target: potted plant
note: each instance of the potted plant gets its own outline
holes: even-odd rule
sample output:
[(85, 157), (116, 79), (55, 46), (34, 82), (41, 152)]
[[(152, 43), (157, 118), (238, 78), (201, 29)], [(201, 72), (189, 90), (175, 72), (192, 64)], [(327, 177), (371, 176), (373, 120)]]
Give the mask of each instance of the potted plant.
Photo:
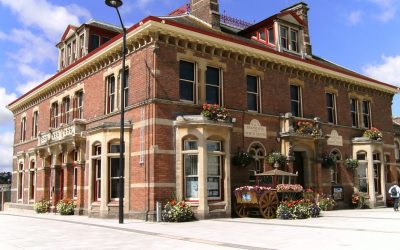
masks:
[(249, 153), (245, 152), (238, 152), (232, 157), (232, 161), (233, 165), (238, 166), (246, 167), (247, 166), (252, 162), (254, 161), (254, 159)]
[(383, 136), (381, 131), (378, 129), (374, 127), (370, 127), (372, 128), (366, 130), (363, 135), (363, 137), (370, 138), (368, 139), (375, 140), (381, 140)]
[(278, 166), (284, 166), (286, 162), (287, 158), (286, 156), (278, 152), (271, 152), (271, 153), (267, 155), (267, 161), (272, 167), (276, 162), (280, 165)]
[(225, 121), (231, 118), (229, 114), (225, 108), (220, 106), (217, 104), (208, 104), (206, 103), (202, 105), (202, 109), (201, 114), (205, 117), (211, 120), (216, 121)]
[(358, 160), (350, 158), (347, 158), (344, 163), (345, 163), (346, 167), (349, 169), (354, 169), (358, 167)]

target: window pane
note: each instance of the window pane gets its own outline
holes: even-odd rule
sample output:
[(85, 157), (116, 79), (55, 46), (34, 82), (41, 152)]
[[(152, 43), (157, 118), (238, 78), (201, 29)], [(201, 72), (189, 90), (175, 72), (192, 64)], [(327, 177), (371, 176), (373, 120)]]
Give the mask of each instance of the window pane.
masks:
[(186, 197), (189, 198), (197, 198), (198, 196), (198, 177), (187, 177), (186, 180)]
[(260, 36), (260, 39), (265, 41), (266, 39), (265, 31), (263, 30), (259, 32)]
[(297, 102), (292, 101), (291, 104), (291, 111), (292, 115), (297, 116), (299, 116), (299, 103)]
[(117, 198), (119, 197), (118, 193), (119, 179), (111, 179), (110, 188), (110, 198)]
[(194, 81), (194, 63), (192, 63), (184, 61), (180, 61), (180, 79), (182, 79)]
[(198, 148), (197, 141), (190, 141), (186, 140), (188, 141), (184, 141), (184, 150), (197, 150)]
[(247, 96), (247, 98), (248, 110), (255, 111), (259, 110), (257, 108), (257, 95), (248, 93)]
[(207, 67), (206, 76), (206, 83), (209, 84), (218, 86), (220, 85), (219, 80), (219, 68)]
[(218, 141), (214, 142), (212, 141), (208, 141), (207, 144), (207, 151), (210, 152), (217, 151), (221, 151), (221, 143)]
[(327, 107), (333, 107), (333, 95), (330, 93), (326, 93), (326, 101)]
[(220, 195), (220, 178), (218, 177), (208, 177), (207, 179), (207, 183), (208, 197), (219, 197)]
[(185, 174), (186, 176), (195, 175), (197, 176), (198, 172), (198, 156), (196, 155), (184, 155)]
[(334, 121), (334, 117), (333, 110), (332, 109), (328, 109), (328, 122), (333, 123)]
[(193, 83), (180, 80), (180, 90), (179, 88), (180, 94), (180, 99), (184, 100), (193, 101), (194, 99), (193, 93), (194, 95), (193, 88)]
[(119, 178), (119, 173), (118, 175), (119, 169), (119, 158), (111, 158), (110, 161), (110, 177), (112, 178), (114, 177)]
[(299, 88), (297, 86), (291, 85), (290, 88), (291, 100), (299, 100)]
[(274, 44), (275, 42), (274, 36), (274, 32), (273, 28), (269, 28), (271, 29), (268, 29), (268, 41), (270, 44)]
[(120, 151), (120, 145), (118, 144), (110, 144), (110, 148), (109, 153), (119, 153)]
[(208, 176), (219, 176), (220, 174), (220, 156), (218, 156), (208, 155)]
[(252, 92), (257, 92), (255, 93), (259, 92), (257, 90), (257, 77), (253, 76), (247, 76), (247, 91)]
[(91, 35), (90, 37), (91, 41), (91, 50), (93, 50), (100, 46), (100, 40), (99, 36), (95, 35)]
[(206, 86), (206, 102), (212, 104), (219, 104), (219, 87), (209, 86), (210, 85)]

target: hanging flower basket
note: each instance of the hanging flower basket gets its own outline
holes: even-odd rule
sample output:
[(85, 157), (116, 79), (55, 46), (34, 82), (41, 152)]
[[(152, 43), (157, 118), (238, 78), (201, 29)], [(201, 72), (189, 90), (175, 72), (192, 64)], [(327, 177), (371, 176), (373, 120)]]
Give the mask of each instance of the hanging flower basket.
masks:
[(344, 163), (345, 163), (346, 167), (349, 169), (354, 169), (358, 167), (358, 162), (359, 164), (358, 160), (349, 158), (347, 158)]
[(220, 106), (216, 104), (208, 104), (206, 103), (202, 105), (202, 109), (201, 114), (205, 117), (211, 120), (216, 121), (225, 121), (231, 118), (229, 114), (225, 108)]
[(232, 157), (232, 161), (233, 165), (238, 166), (246, 167), (247, 166), (254, 161), (254, 159), (249, 153), (245, 152), (238, 152), (237, 154)]
[(331, 154), (324, 154), (322, 157), (322, 161), (321, 165), (324, 167), (329, 168), (335, 166), (336, 162), (335, 156)]

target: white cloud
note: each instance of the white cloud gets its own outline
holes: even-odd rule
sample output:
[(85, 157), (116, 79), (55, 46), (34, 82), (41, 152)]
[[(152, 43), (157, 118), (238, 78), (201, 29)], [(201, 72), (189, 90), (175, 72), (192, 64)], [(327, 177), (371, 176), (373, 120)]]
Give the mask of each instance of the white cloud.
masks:
[(397, 11), (397, 9), (395, 8), (390, 8), (383, 11), (378, 15), (375, 17), (379, 20), (385, 23), (390, 21), (391, 20), (395, 18)]
[(362, 13), (359, 9), (358, 11), (353, 11), (348, 15), (347, 19), (349, 24), (351, 25), (355, 25), (359, 23), (360, 23), (362, 15)]
[(8, 131), (4, 132), (0, 132), (0, 172), (7, 171), (12, 171), (12, 166), (13, 148), (12, 148), (14, 136), (12, 132)]
[(397, 13), (399, 0), (367, 0), (370, 2), (374, 4), (379, 9), (379, 13), (373, 15), (376, 19), (384, 23), (389, 21), (395, 18)]
[(28, 69), (31, 70), (33, 71), (31, 72), (36, 72), (36, 77), (32, 80), (22, 84), (18, 84), (18, 85), (16, 88), (16, 89), (19, 93), (23, 94), (29, 91), (38, 85), (46, 80), (52, 76), (49, 74), (45, 74), (42, 72), (38, 70), (32, 69)]
[[(2, 87), (0, 87), (0, 125), (9, 124), (13, 117), (12, 113), (5, 107), (9, 104), (17, 98), (15, 93), (8, 94), (6, 91), (6, 89)], [(0, 142), (2, 140), (1, 136), (0, 138)]]
[(382, 55), (382, 62), (380, 63), (376, 63), (364, 66), (363, 68), (363, 72), (367, 75), (371, 77), (379, 80), (385, 82), (396, 85), (396, 86), (400, 86), (400, 55), (394, 56), (388, 56)]
[(8, 0), (0, 0), (0, 3), (12, 9), (21, 23), (28, 27), (35, 27), (41, 29), (49, 38), (56, 39), (64, 31), (68, 24), (79, 25), (80, 23), (80, 18), (89, 19), (91, 18), (89, 11), (77, 5), (61, 6), (54, 5), (45, 0), (26, 0), (22, 1)]
[(8, 37), (7, 36), (4, 32), (0, 31), (0, 40), (4, 40)]

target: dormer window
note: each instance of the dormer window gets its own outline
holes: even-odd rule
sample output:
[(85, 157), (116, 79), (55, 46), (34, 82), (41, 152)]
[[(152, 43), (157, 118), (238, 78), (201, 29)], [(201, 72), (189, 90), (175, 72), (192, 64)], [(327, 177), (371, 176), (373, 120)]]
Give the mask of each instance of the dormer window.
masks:
[(273, 27), (268, 27), (270, 28), (263, 28), (259, 30), (254, 34), (252, 35), (252, 39), (257, 40), (263, 43), (274, 46), (275, 44), (275, 36)]
[(260, 40), (266, 41), (266, 37), (265, 30), (263, 29), (259, 32), (259, 36)]
[(286, 50), (296, 52), (298, 53), (299, 51), (299, 31), (293, 28), (284, 26), (280, 26), (280, 45), (282, 50)]
[(274, 45), (275, 43), (275, 37), (274, 30), (271, 26), (269, 29), (268, 27), (268, 43)]

